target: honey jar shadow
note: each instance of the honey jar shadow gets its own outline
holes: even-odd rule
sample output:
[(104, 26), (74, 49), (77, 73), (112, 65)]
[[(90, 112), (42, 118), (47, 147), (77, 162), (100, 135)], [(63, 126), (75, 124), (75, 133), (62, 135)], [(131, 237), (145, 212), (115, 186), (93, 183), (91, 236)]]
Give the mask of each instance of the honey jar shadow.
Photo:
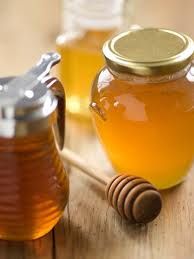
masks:
[(186, 181), (186, 180), (184, 181), (177, 184), (177, 185), (167, 189), (161, 190), (160, 191), (161, 195), (165, 197), (165, 198), (169, 196), (176, 195), (176, 193), (180, 191), (181, 189), (185, 187)]
[(90, 241), (87, 237), (87, 233), (83, 233), (81, 226), (75, 226), (72, 221), (69, 223), (67, 219), (62, 218), (55, 227), (55, 228), (46, 235), (38, 239), (29, 241), (8, 241), (0, 240), (0, 259), (4, 259), (7, 258), (11, 259), (22, 258), (61, 258), (62, 255), (65, 258), (74, 258), (74, 250), (76, 244), (76, 253), (82, 254), (84, 249), (92, 249)]
[(10, 241), (0, 240), (0, 249), (1, 253), (0, 254), (0, 259), (3, 259), (7, 258), (11, 259), (22, 258), (37, 258), (41, 257), (42, 258), (46, 258), (50, 256), (53, 252), (52, 231), (40, 238), (34, 240), (24, 241)]
[[(67, 218), (62, 218), (56, 226), (54, 230), (55, 240), (55, 259), (63, 255), (65, 259), (66, 258), (79, 258), (80, 254), (83, 257), (92, 254), (98, 254), (100, 259), (101, 252), (103, 256), (106, 252), (110, 253), (110, 248), (113, 255), (114, 253), (114, 248), (116, 249), (115, 243), (118, 232), (119, 231), (123, 237), (129, 238), (129, 240), (135, 243), (138, 242), (141, 235), (146, 235), (148, 230), (148, 226), (143, 224), (139, 225), (131, 225), (126, 221), (121, 218), (118, 214), (107, 205), (107, 210), (110, 210), (110, 214), (113, 214), (113, 219), (104, 217), (106, 213), (102, 213), (100, 221), (105, 221), (100, 226), (98, 221), (93, 229), (90, 225), (90, 232), (87, 231), (88, 227), (82, 225), (76, 224), (72, 219), (69, 223)], [(99, 233), (103, 235), (102, 240), (96, 238), (99, 234)], [(93, 223), (95, 225), (95, 219)]]
[(61, 258), (61, 256), (64, 256), (64, 258), (77, 258), (78, 255), (83, 255), (87, 252), (88, 253), (95, 249), (95, 248), (92, 243), (88, 233), (84, 230), (84, 226), (78, 225), (73, 222), (73, 221), (66, 218), (61, 218), (61, 219), (55, 227), (53, 231), (54, 235), (54, 242), (55, 244), (53, 257), (56, 258)]

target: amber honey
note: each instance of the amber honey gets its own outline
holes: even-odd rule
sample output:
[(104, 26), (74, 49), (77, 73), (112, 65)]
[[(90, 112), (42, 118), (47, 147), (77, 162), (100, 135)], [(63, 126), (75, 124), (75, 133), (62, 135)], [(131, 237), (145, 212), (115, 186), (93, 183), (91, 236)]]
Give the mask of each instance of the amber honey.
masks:
[(0, 138), (0, 194), (0, 238), (7, 240), (26, 240), (38, 238), (50, 231), (57, 222), (61, 216), (68, 199), (68, 179), (56, 147), (52, 129), (47, 129), (25, 137), (4, 138)]
[(160, 189), (169, 188), (181, 182), (188, 173), (192, 165), (194, 158), (194, 85), (193, 66), (192, 62), (194, 50), (194, 42), (189, 36), (173, 31), (167, 29), (153, 28), (138, 28), (138, 29), (127, 31), (117, 35), (105, 43), (102, 50), (106, 60), (106, 66), (98, 74), (92, 88), (91, 99), (91, 109), (97, 132), (110, 160), (118, 173), (139, 176), (150, 182)]
[(65, 34), (58, 37), (57, 42), (57, 51), (62, 55), (62, 60), (58, 68), (58, 72), (60, 79), (65, 87), (67, 100), (66, 101), (67, 111), (71, 114), (75, 115), (81, 118), (89, 118), (90, 114), (88, 108), (89, 104), (90, 88), (95, 75), (104, 64), (104, 59), (101, 50), (103, 44), (116, 30), (113, 29), (109, 30), (88, 30), (83, 33), (72, 35), (67, 35)]
[(137, 81), (123, 80), (113, 75), (105, 68), (101, 72), (93, 87), (92, 96), (92, 111), (95, 124), (101, 141), (111, 161), (117, 172), (130, 174), (143, 177), (151, 182), (161, 189), (172, 186), (183, 180), (192, 164), (194, 157), (194, 89), (193, 77), (190, 73), (174, 80), (164, 82), (160, 82), (160, 78), (155, 78), (156, 82), (148, 83), (141, 81)]

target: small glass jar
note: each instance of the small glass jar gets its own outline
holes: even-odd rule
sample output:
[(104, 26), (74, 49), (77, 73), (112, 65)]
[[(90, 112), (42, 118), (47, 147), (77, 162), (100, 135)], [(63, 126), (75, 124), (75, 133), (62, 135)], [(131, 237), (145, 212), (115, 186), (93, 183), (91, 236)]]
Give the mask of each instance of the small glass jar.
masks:
[(148, 180), (160, 189), (169, 188), (181, 182), (187, 174), (192, 164), (194, 156), (194, 75), (192, 65), (192, 57), (194, 50), (194, 43), (188, 36), (171, 31), (162, 29), (149, 29), (148, 28), (123, 33), (106, 42), (103, 48), (103, 52), (106, 59), (107, 65), (100, 71), (95, 80), (92, 88), (90, 105), (94, 123), (101, 141), (113, 165), (117, 172), (132, 175), (140, 176)]
[(90, 114), (88, 109), (90, 88), (93, 79), (98, 70), (104, 65), (103, 55), (101, 53), (101, 49), (105, 41), (121, 29), (123, 22), (123, 8), (124, 0), (99, 0), (95, 1), (91, 4), (91, 0), (66, 0), (64, 3), (64, 20), (63, 22), (64, 26), (62, 34), (58, 36), (56, 41), (57, 47), (57, 51), (62, 55), (62, 61), (59, 65), (58, 72), (60, 79), (65, 87), (66, 93), (66, 102), (67, 112), (80, 118), (89, 118)]

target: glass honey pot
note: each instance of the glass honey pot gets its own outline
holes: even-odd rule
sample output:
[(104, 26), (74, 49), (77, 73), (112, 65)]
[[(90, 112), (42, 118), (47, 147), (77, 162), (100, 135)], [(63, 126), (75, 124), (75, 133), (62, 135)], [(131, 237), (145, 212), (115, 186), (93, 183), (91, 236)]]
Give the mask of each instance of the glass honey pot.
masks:
[(64, 169), (63, 164), (59, 155), (59, 149), (63, 148), (64, 140), (64, 124), (65, 100), (64, 89), (58, 80), (48, 75), (50, 67), (59, 61), (59, 56), (55, 53), (49, 53), (42, 56), (40, 62), (27, 73), (22, 76), (14, 78), (1, 78), (0, 81), (0, 186), (0, 239), (11, 240), (29, 240), (37, 238), (49, 232), (59, 220), (68, 201), (69, 187), (68, 177)]
[(106, 65), (98, 74), (92, 86), (90, 107), (93, 119), (97, 132), (102, 143), (109, 158), (117, 172), (130, 174), (143, 177), (160, 189), (169, 188), (179, 183), (184, 179), (193, 163), (194, 155), (194, 75), (192, 64), (192, 58), (194, 50), (194, 44), (191, 38), (183, 34), (168, 30), (153, 28), (147, 28), (122, 33), (114, 37), (105, 43), (103, 49), (103, 53), (106, 60)]
[(67, 112), (75, 117), (82, 119), (86, 119), (90, 118), (89, 108), (88, 110), (89, 103), (90, 87), (94, 77), (98, 70), (104, 65), (104, 61), (101, 49), (105, 41), (109, 39), (110, 37), (121, 29), (123, 22), (123, 12), (124, 0), (97, 0), (92, 2), (89, 0), (64, 0), (64, 18), (63, 23), (64, 27), (62, 33), (57, 37), (56, 44), (57, 50), (63, 58), (57, 69), (59, 77), (66, 90), (66, 100)]

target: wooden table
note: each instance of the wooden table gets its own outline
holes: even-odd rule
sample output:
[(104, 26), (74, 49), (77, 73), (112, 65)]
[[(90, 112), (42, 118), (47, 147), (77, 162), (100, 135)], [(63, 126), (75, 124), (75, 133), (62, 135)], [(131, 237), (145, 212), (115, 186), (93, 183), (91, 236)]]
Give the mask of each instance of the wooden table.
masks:
[[(121, 259), (194, 259), (194, 193), (193, 189), (194, 181), (194, 174), (190, 174), (186, 181), (180, 186), (162, 193), (164, 206), (161, 214), (155, 221), (147, 225), (139, 226), (130, 226), (123, 220), (108, 206), (103, 193), (103, 187), (84, 176), (77, 170), (73, 168), (69, 168), (71, 188), (69, 207), (69, 213), (65, 210), (64, 215), (58, 225), (49, 234), (35, 241), (23, 242), (14, 242), (0, 241), (0, 259)], [(40, 54), (54, 46), (54, 39), (57, 33), (59, 26), (59, 0), (35, 0), (31, 1), (19, 0), (0, 0), (0, 19), (1, 23), (0, 30), (1, 34), (0, 47), (0, 55), (1, 53), (0, 66), (1, 76), (23, 72), (36, 61)], [(70, 147), (93, 165), (106, 170), (110, 170), (110, 166), (108, 163), (91, 126), (78, 122), (68, 120), (66, 142)]]

